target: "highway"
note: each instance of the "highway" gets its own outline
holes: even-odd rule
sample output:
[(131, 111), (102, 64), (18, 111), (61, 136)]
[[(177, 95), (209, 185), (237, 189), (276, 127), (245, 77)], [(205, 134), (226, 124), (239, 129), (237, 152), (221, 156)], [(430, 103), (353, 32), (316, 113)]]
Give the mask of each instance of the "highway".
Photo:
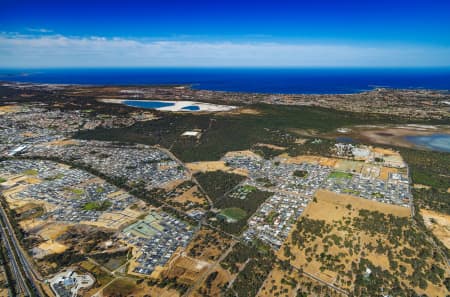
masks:
[(0, 208), (1, 236), (6, 240), (2, 240), (5, 244), (10, 262), (16, 281), (17, 287), (20, 292), (19, 296), (32, 296), (43, 297), (45, 296), (41, 289), (37, 280), (40, 276), (36, 274), (33, 268), (24, 254), (17, 239), (13, 228), (3, 207)]
[(1, 223), (1, 234), (2, 242), (6, 248), (8, 261), (12, 272), (14, 277), (15, 287), (15, 291), (18, 296), (33, 296), (25, 281), (25, 277), (23, 275), (18, 262), (14, 253), (13, 248), (10, 241), (10, 235), (7, 233), (9, 232), (4, 223), (2, 218)]

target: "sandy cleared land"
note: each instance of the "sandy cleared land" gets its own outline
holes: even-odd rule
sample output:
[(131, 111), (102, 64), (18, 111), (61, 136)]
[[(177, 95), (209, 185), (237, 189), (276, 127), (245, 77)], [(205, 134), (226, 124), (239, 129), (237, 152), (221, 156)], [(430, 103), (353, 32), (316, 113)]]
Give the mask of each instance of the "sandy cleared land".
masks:
[(242, 107), (243, 108), (237, 108), (228, 112), (224, 112), (219, 114), (220, 115), (228, 116), (229, 115), (238, 115), (242, 114), (247, 115), (258, 115), (262, 113), (260, 111), (255, 109)]
[(35, 249), (35, 253), (34, 257), (38, 259), (40, 259), (47, 255), (52, 254), (56, 254), (61, 253), (68, 249), (66, 245), (59, 243), (55, 241), (47, 241), (38, 245), (37, 249)]
[(216, 231), (209, 229), (202, 228), (197, 232), (195, 236), (191, 241), (186, 248), (186, 253), (192, 257), (205, 261), (212, 263), (218, 259), (227, 249), (231, 244), (231, 240), (223, 237)]
[[(291, 264), (321, 279), (335, 284), (347, 290), (352, 290), (353, 279), (349, 281), (352, 285), (348, 286), (341, 275), (340, 281), (337, 277), (339, 271), (352, 271), (351, 262), (358, 262), (361, 257), (368, 259), (375, 265), (392, 272), (387, 253), (377, 253), (375, 248), (371, 250), (364, 248), (364, 256), (361, 252), (356, 253), (343, 246), (342, 242), (358, 243), (362, 248), (368, 245), (377, 246), (378, 242), (384, 242), (394, 255), (399, 255), (404, 247), (411, 249), (417, 248), (406, 243), (397, 247), (387, 241), (384, 234), (376, 233), (372, 235), (366, 230), (354, 228), (350, 221), (359, 217), (359, 210), (369, 210), (406, 218), (410, 217), (410, 212), (408, 208), (377, 202), (348, 195), (339, 194), (320, 189), (316, 194), (316, 202), (312, 201), (301, 216), (305, 218), (319, 221), (323, 221), (331, 227), (328, 231), (317, 235), (304, 242), (302, 248), (297, 245), (292, 245), (292, 235), (296, 229), (295, 227), (278, 253), (278, 257), (283, 260), (288, 259), (285, 253), (284, 247), (289, 245), (291, 253), (295, 258), (290, 260)], [(342, 267), (338, 269), (320, 269), (323, 264), (317, 257), (311, 255), (311, 248), (313, 255), (320, 255), (324, 253), (336, 258)], [(427, 288), (424, 292), (416, 287), (419, 293), (425, 293), (429, 296), (445, 296), (445, 289), (429, 282)], [(405, 267), (407, 275), (412, 275), (413, 269), (409, 263), (401, 261), (396, 257), (398, 264)], [(332, 237), (341, 238), (341, 244), (326, 244), (324, 240)], [(328, 251), (323, 250), (325, 245), (327, 245)], [(433, 259), (428, 257), (427, 262)], [(346, 220), (350, 220), (348, 225)], [(299, 230), (302, 235), (303, 230)]]
[(208, 262), (203, 261), (182, 255), (178, 256), (172, 257), (172, 260), (166, 264), (167, 268), (168, 269), (161, 273), (168, 278), (176, 278), (178, 283), (184, 283), (182, 284), (192, 285), (206, 270), (210, 265)]
[[(141, 282), (140, 284), (136, 284), (136, 280), (132, 278), (122, 277), (115, 280), (104, 289), (100, 296), (107, 297), (125, 296), (142, 297), (178, 297), (180, 296), (179, 292), (174, 289), (160, 288), (156, 285), (152, 286), (149, 286), (147, 281)], [(85, 296), (91, 296), (90, 294)]]
[(231, 281), (232, 277), (228, 270), (224, 269), (218, 265), (214, 270), (209, 276), (213, 274), (217, 276), (213, 279), (209, 288), (206, 283), (206, 279), (201, 285), (201, 287), (196, 291), (194, 291), (188, 296), (193, 297), (202, 297), (206, 296), (217, 297), (222, 296), (220, 288), (224, 286)]
[(74, 139), (59, 139), (47, 143), (44, 145), (56, 146), (60, 146), (75, 145), (79, 143), (80, 142)]
[(17, 112), (21, 110), (21, 107), (18, 105), (6, 105), (4, 106), (0, 106), (0, 115), (8, 113), (13, 113)]
[[(324, 220), (330, 223), (334, 221), (343, 221), (345, 217), (353, 217), (358, 209), (365, 209), (376, 210), (385, 213), (391, 213), (400, 216), (409, 216), (409, 209), (402, 207), (385, 204), (348, 195), (340, 194), (324, 190), (318, 190), (315, 196), (317, 202), (309, 203), (302, 216), (316, 220)], [(326, 270), (320, 271), (321, 264), (314, 259), (310, 261), (308, 260), (304, 250), (297, 250), (297, 247), (291, 247), (296, 256), (296, 260), (290, 262), (296, 267), (301, 267), (305, 271), (314, 275), (325, 281), (334, 283), (337, 275), (335, 271)], [(330, 254), (339, 255), (339, 249), (334, 246), (329, 249)], [(317, 242), (319, 249), (314, 254), (322, 253), (323, 243), (318, 239), (321, 243)], [(281, 259), (285, 259), (283, 247), (279, 250), (278, 254)], [(344, 238), (346, 235), (346, 231), (340, 231), (335, 234)], [(350, 204), (354, 211), (349, 211), (346, 206)], [(349, 263), (352, 261), (348, 261), (345, 270), (350, 269)], [(285, 244), (291, 241), (291, 234), (290, 234)], [(371, 238), (363, 238), (364, 241), (370, 242)], [(348, 260), (357, 260), (358, 256), (355, 254), (353, 259)]]
[[(320, 201), (323, 208), (317, 207), (318, 203), (309, 204), (304, 214), (313, 219), (322, 219), (326, 218), (330, 220), (342, 218), (342, 216), (346, 214), (345, 207), (349, 204), (351, 204), (353, 209), (368, 209), (372, 211), (378, 211), (387, 214), (392, 214), (396, 216), (405, 217), (409, 216), (410, 212), (409, 208), (374, 201), (353, 196), (344, 194), (340, 194), (321, 189), (317, 191), (315, 196), (318, 201)], [(338, 209), (334, 208), (338, 205)], [(312, 211), (308, 209), (313, 208)]]
[(262, 159), (262, 157), (255, 153), (249, 150), (244, 150), (242, 151), (235, 151), (227, 152), (225, 155), (225, 157), (248, 157), (258, 159)]
[(335, 167), (339, 159), (315, 156), (303, 155), (292, 157), (288, 156), (288, 154), (281, 154), (279, 157), (281, 161), (286, 163), (293, 164), (307, 163), (320, 165), (324, 166)]
[(283, 147), (271, 144), (262, 143), (258, 143), (254, 145), (257, 147), (264, 147), (275, 150), (279, 150), (281, 151), (286, 149), (286, 147)]
[[(291, 279), (295, 280), (299, 278), (298, 271), (294, 270), (290, 273), (281, 269), (280, 267), (275, 267), (270, 273), (261, 287), (257, 297), (271, 297), (278, 293), (279, 296), (290, 297), (295, 297), (296, 295), (297, 284), (296, 281), (292, 282)], [(282, 283), (282, 278), (284, 280)]]
[(380, 169), (380, 173), (378, 178), (383, 180), (387, 180), (388, 178), (390, 173), (398, 173), (399, 171), (399, 170), (395, 168), (385, 167), (381, 167)]
[(99, 217), (97, 221), (81, 221), (80, 224), (85, 224), (107, 229), (118, 230), (123, 227), (132, 223), (137, 220), (139, 216), (143, 214), (143, 212), (133, 210), (128, 207), (124, 210), (119, 212), (105, 212)]
[(247, 170), (238, 168), (234, 169), (230, 167), (226, 166), (224, 161), (201, 161), (203, 162), (198, 162), (186, 163), (187, 168), (193, 173), (202, 172), (214, 171), (218, 171), (219, 170), (247, 176), (249, 174)]
[(436, 212), (429, 210), (421, 209), (420, 212), (423, 218), (426, 225), (441, 242), (450, 250), (450, 216), (445, 214)]
[(39, 230), (37, 234), (41, 237), (46, 240), (56, 240), (56, 239), (67, 231), (71, 225), (60, 223), (50, 223), (50, 224), (43, 225), (40, 231)]
[(356, 161), (348, 160), (338, 160), (336, 163), (336, 164), (335, 168), (340, 171), (350, 172), (354, 172), (359, 173), (361, 172), (364, 165), (364, 164), (365, 163)]
[(182, 194), (172, 199), (172, 201), (180, 203), (187, 203), (192, 202), (194, 203), (203, 205), (208, 203), (206, 199), (206, 198), (194, 195), (195, 192), (199, 192), (197, 186), (194, 186)]
[(187, 168), (194, 173), (198, 172), (217, 171), (217, 170), (228, 171), (232, 170), (233, 169), (227, 166), (226, 166), (224, 161), (206, 161), (202, 162), (198, 162), (186, 163)]

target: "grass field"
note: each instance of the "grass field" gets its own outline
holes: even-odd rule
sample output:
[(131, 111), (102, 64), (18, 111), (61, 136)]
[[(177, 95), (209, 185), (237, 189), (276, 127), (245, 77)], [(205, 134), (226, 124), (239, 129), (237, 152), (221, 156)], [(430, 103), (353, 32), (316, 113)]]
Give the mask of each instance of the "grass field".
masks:
[(337, 171), (333, 171), (329, 176), (329, 178), (335, 178), (346, 179), (350, 179), (354, 176), (350, 173), (343, 172)]
[(230, 207), (232, 208), (228, 208), (221, 210), (221, 214), (227, 217), (237, 221), (244, 219), (247, 215), (246, 211), (240, 208), (234, 207)]
[(84, 210), (103, 211), (107, 210), (112, 204), (110, 201), (104, 200), (106, 201), (96, 202), (98, 201), (93, 202), (89, 202), (84, 205), (83, 208)]
[(23, 172), (25, 175), (36, 176), (38, 175), (38, 171), (34, 169), (30, 169), (26, 170)]
[(71, 192), (76, 195), (79, 196), (83, 195), (84, 194), (84, 190), (83, 189), (71, 188), (70, 187), (70, 192)]
[(131, 279), (125, 278), (120, 278), (122, 279), (117, 279), (115, 280), (103, 290), (102, 294), (106, 297), (111, 296), (130, 296), (130, 295), (136, 288), (136, 281)]

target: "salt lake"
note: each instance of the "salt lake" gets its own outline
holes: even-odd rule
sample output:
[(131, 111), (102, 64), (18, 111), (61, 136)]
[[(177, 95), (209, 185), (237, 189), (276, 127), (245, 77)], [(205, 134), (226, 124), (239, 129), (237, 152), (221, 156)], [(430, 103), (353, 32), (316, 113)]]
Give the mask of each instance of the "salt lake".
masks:
[(438, 134), (425, 135), (417, 136), (406, 136), (405, 139), (410, 142), (416, 145), (417, 146), (433, 150), (445, 152), (450, 152), (450, 134), (442, 134), (438, 133)]

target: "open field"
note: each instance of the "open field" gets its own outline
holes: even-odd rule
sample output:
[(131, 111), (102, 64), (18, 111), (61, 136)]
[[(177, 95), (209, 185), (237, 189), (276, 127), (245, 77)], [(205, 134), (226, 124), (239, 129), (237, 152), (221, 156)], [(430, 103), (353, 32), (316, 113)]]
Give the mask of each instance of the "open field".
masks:
[[(382, 285), (389, 287), (391, 294), (404, 294), (398, 296), (408, 296), (414, 291), (418, 294), (425, 293), (430, 296), (446, 296), (444, 281), (450, 274), (441, 256), (435, 253), (435, 248), (427, 239), (425, 233), (412, 224), (408, 208), (386, 204), (345, 195), (319, 190), (316, 194), (314, 201), (310, 203), (286, 241), (279, 251), (278, 256), (282, 259), (289, 259), (291, 264), (323, 280), (334, 284), (358, 296), (365, 292), (372, 296), (378, 293)], [(405, 285), (399, 285), (402, 281)]]
[(190, 285), (194, 284), (201, 275), (208, 269), (210, 265), (208, 262), (182, 255), (175, 255), (166, 265), (167, 269), (166, 269), (161, 273), (165, 278), (172, 279), (176, 279), (177, 283), (186, 285)]
[(102, 297), (121, 297), (125, 296), (142, 297), (148, 296), (169, 297), (178, 297), (181, 295), (177, 290), (168, 288), (166, 286), (162, 287), (155, 285), (149, 285), (147, 281), (137, 283), (136, 278), (126, 277), (122, 277), (115, 280), (105, 288), (102, 292)]
[(276, 296), (293, 297), (297, 296), (297, 290), (298, 282), (297, 280), (300, 276), (296, 270), (292, 270), (291, 272), (284, 270), (280, 267), (276, 266), (270, 273), (261, 287), (258, 293), (257, 297), (269, 297)]
[(228, 248), (231, 244), (232, 241), (219, 233), (211, 229), (202, 228), (196, 235), (189, 244), (186, 249), (186, 253), (191, 257), (205, 261), (212, 262), (216, 261)]
[(231, 170), (233, 169), (226, 166), (224, 161), (204, 161), (202, 162), (198, 162), (186, 163), (186, 167), (190, 170), (195, 173), (196, 172), (215, 171), (219, 170), (226, 171)]
[(66, 245), (59, 243), (55, 241), (50, 241), (50, 240), (42, 243), (37, 246), (34, 250), (34, 256), (35, 258), (40, 259), (49, 254), (58, 254), (62, 253), (68, 249)]
[(84, 261), (79, 264), (79, 266), (82, 271), (86, 271), (90, 273), (94, 276), (96, 281), (93, 287), (88, 290), (89, 291), (84, 292), (83, 296), (87, 297), (92, 295), (97, 292), (100, 288), (104, 286), (110, 282), (115, 278), (105, 271), (100, 267), (88, 261)]
[(212, 271), (201, 285), (199, 289), (191, 294), (190, 297), (218, 297), (222, 295), (223, 290), (232, 279), (231, 274), (226, 270), (219, 266)]
[[(350, 177), (349, 173), (358, 173), (371, 178), (378, 178), (385, 181), (388, 179), (390, 173), (404, 173), (404, 169), (389, 167), (383, 164), (374, 164), (358, 161), (346, 159), (332, 158), (316, 156), (311, 156), (303, 155), (291, 157), (286, 154), (283, 154), (278, 157), (282, 162), (295, 164), (306, 163), (316, 164), (335, 168), (337, 172), (342, 172), (340, 173), (332, 173), (332, 177)], [(399, 157), (398, 153), (390, 150), (379, 148), (373, 148), (373, 150), (380, 154), (391, 156), (392, 161), (385, 160), (386, 164), (399, 164), (404, 161)]]
[(220, 213), (222, 213), (220, 214), (232, 220), (238, 221), (246, 217), (247, 214), (246, 211), (236, 207), (229, 207), (231, 208), (227, 208), (223, 209)]
[(192, 202), (192, 203), (200, 205), (205, 205), (208, 203), (205, 197), (203, 197), (199, 191), (198, 187), (197, 186), (193, 186), (182, 194), (172, 199), (173, 201), (184, 204)]
[(0, 115), (8, 113), (13, 113), (17, 112), (21, 110), (21, 107), (18, 105), (3, 105), (5, 106), (0, 106)]
[(420, 212), (424, 220), (425, 224), (442, 243), (450, 250), (450, 215), (445, 214), (436, 212), (431, 210), (421, 209)]
[(303, 155), (290, 157), (288, 154), (283, 154), (278, 157), (283, 161), (283, 162), (295, 164), (307, 163), (320, 165), (325, 166), (333, 167), (336, 166), (336, 165), (339, 160), (337, 159), (324, 157)]

